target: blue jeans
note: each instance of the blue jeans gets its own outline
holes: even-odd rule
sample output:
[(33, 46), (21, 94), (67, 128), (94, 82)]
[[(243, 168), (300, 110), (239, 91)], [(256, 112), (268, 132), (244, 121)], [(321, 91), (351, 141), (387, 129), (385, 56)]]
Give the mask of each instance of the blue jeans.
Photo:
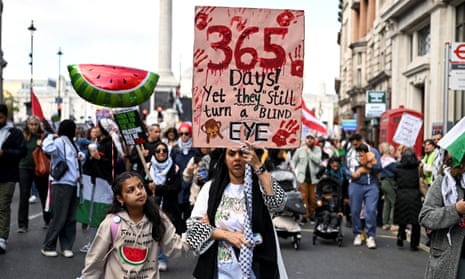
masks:
[(159, 250), (158, 261), (161, 262), (168, 263), (168, 258), (163, 252), (161, 248)]
[(363, 185), (353, 182), (351, 182), (349, 186), (349, 196), (350, 202), (353, 233), (356, 235), (361, 234), (362, 228), (362, 222), (360, 216), (362, 206), (362, 202), (364, 202), (364, 213), (367, 232), (368, 237), (376, 237), (377, 215), (377, 205), (379, 193), (379, 189), (377, 183), (372, 183), (367, 185)]

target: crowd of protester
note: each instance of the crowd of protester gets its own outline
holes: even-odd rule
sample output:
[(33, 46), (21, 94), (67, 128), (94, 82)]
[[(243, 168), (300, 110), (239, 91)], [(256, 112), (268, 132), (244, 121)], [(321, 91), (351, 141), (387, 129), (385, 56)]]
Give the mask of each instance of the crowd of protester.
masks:
[[(10, 141), (2, 129), (11, 127), (5, 124), (0, 130), (0, 143), (4, 144), (0, 152), (1, 173), (13, 168), (17, 169), (7, 175), (2, 175), (0, 181), (2, 191), (0, 205), (10, 204), (15, 182), (20, 181), (20, 200), (18, 209), (18, 220), (14, 224), (17, 233), (28, 233), (28, 207), (35, 199), (33, 188), (37, 188), (43, 211), (43, 227), (47, 232), (41, 251), (44, 256), (55, 257), (58, 241), (65, 257), (72, 257), (77, 223), (87, 232), (88, 239), (78, 251), (87, 253), (101, 224), (115, 201), (112, 186), (117, 175), (129, 171), (139, 174), (149, 200), (157, 205), (171, 222), (176, 233), (180, 235), (186, 232), (192, 211), (205, 183), (217, 174), (222, 165), (218, 158), (224, 158), (223, 149), (207, 148), (196, 148), (192, 146), (192, 125), (187, 121), (163, 129), (157, 124), (147, 125), (147, 141), (137, 146), (126, 146), (122, 140), (117, 126), (112, 119), (101, 119), (94, 125), (77, 127), (72, 120), (63, 120), (55, 132), (36, 117), (32, 116), (27, 119), (21, 133), (18, 128), (14, 135), (21, 140)], [(410, 250), (418, 251), (422, 227), (426, 235), (425, 245), (431, 245), (431, 227), (421, 226), (418, 218), (425, 196), (437, 178), (443, 176), (445, 153), (437, 144), (443, 135), (439, 133), (423, 141), (423, 154), (416, 154), (412, 147), (396, 146), (385, 142), (375, 146), (356, 133), (344, 139), (323, 137), (315, 133), (307, 133), (299, 148), (293, 150), (279, 149), (257, 150), (256, 154), (267, 170), (285, 169), (294, 173), (301, 196), (306, 206), (306, 213), (301, 215), (298, 221), (302, 224), (315, 222), (317, 207), (317, 186), (321, 179), (332, 178), (339, 187), (338, 214), (344, 217), (344, 224), (353, 230), (353, 246), (365, 245), (371, 249), (376, 249), (376, 229), (389, 230), (397, 233), (396, 245), (404, 247), (404, 241), (410, 236)], [(61, 157), (75, 160), (70, 166), (74, 171), (58, 179), (34, 175), (34, 162), (31, 154), (35, 148), (41, 148), (50, 156), (52, 169), (57, 165)], [(9, 231), (9, 212), (3, 211), (0, 226), (0, 253), (6, 253)], [(158, 253), (158, 265), (160, 272), (168, 269), (168, 259), (163, 248)], [(7, 112), (3, 105), (0, 109), (0, 125)], [(48, 208), (50, 203), (63, 208), (50, 212)], [(14, 164), (4, 162), (7, 155), (13, 160)], [(11, 149), (5, 149), (11, 143)], [(59, 144), (57, 138), (63, 139)], [(76, 203), (75, 209), (70, 206)]]

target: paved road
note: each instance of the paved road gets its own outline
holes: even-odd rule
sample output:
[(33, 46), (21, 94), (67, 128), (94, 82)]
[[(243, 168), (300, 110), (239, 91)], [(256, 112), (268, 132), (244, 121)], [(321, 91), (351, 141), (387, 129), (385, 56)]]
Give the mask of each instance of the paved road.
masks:
[[(305, 279), (309, 278), (328, 279), (340, 278), (349, 279), (403, 279), (418, 279), (423, 278), (423, 273), (427, 258), (427, 253), (423, 250), (416, 252), (411, 252), (408, 248), (400, 249), (396, 247), (394, 235), (390, 232), (378, 230), (377, 249), (371, 250), (364, 247), (352, 247), (352, 234), (349, 229), (344, 228), (345, 235), (343, 247), (339, 247), (335, 242), (318, 239), (316, 245), (312, 245), (312, 225), (304, 225), (303, 230), (303, 237), (299, 251), (293, 248), (290, 239), (280, 238), (281, 249), (289, 277), (293, 279)], [(0, 279), (63, 278), (76, 278), (80, 273), (84, 260), (84, 255), (78, 252), (80, 246), (85, 243), (86, 232), (78, 226), (77, 240), (74, 248), (75, 256), (70, 259), (60, 256), (56, 258), (43, 257), (40, 253), (40, 248), (46, 232), (43, 230), (39, 204), (31, 204), (30, 209), (30, 227), (29, 232), (22, 234), (16, 233), (17, 189), (12, 207), (13, 215), (8, 251), (5, 255), (0, 255)], [(161, 274), (161, 278), (192, 278), (191, 274), (196, 260), (191, 254), (182, 258), (170, 260), (169, 271)]]

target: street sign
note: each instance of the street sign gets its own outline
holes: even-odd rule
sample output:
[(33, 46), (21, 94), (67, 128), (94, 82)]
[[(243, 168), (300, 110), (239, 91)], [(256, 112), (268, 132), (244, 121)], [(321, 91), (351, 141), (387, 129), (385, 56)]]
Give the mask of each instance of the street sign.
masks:
[(456, 90), (465, 90), (465, 70), (451, 70), (449, 73), (449, 89)]
[(366, 96), (367, 97), (366, 102), (371, 104), (376, 103), (378, 104), (383, 103), (385, 104), (386, 102), (386, 92), (384, 91), (367, 91)]
[(367, 91), (366, 94), (365, 115), (366, 118), (376, 118), (380, 117), (382, 113), (386, 112), (386, 92), (384, 91)]
[(460, 63), (465, 64), (465, 43), (463, 42), (457, 42), (451, 44), (451, 52), (450, 59), (451, 63)]

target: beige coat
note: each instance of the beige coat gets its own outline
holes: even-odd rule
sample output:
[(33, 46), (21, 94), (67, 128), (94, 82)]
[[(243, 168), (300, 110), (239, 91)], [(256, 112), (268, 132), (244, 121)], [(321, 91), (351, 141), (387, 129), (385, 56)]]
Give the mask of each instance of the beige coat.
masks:
[(161, 246), (165, 254), (170, 257), (176, 257), (188, 252), (189, 248), (184, 238), (175, 233), (175, 228), (171, 223), (166, 215), (162, 213), (161, 216), (166, 230), (160, 242), (154, 241), (152, 237), (152, 225), (145, 215), (139, 223), (136, 224), (130, 219), (126, 211), (117, 213), (121, 218), (115, 240), (112, 240), (111, 224), (114, 216), (111, 214), (107, 215), (100, 225), (85, 260), (85, 266), (82, 272), (82, 278), (88, 279), (93, 278), (159, 278), (158, 263), (158, 254), (159, 246)]

